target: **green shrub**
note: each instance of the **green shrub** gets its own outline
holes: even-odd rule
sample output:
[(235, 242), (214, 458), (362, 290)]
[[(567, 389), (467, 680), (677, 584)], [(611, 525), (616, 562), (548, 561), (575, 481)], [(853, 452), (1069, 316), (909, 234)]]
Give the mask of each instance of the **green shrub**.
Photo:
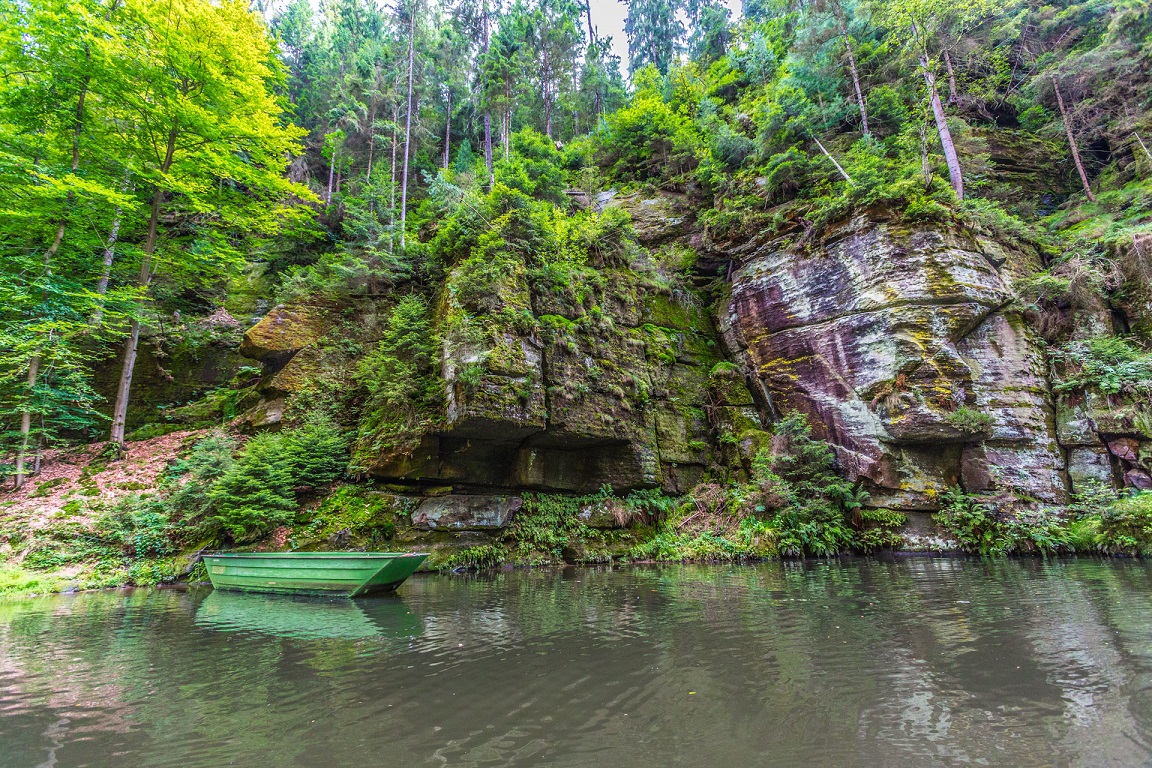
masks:
[(728, 538), (716, 532), (708, 530), (697, 533), (681, 533), (672, 526), (662, 526), (658, 533), (652, 537), (635, 545), (628, 554), (631, 558), (639, 560), (689, 561), (706, 562), (737, 560), (751, 555), (749, 548), (740, 542)]
[(325, 417), (317, 417), (302, 426), (285, 430), (281, 434), (283, 461), (288, 465), (294, 486), (317, 488), (333, 482), (343, 474), (348, 464), (348, 443), (346, 437), (332, 421)]
[(533, 561), (542, 555), (546, 559), (557, 560), (562, 557), (562, 550), (567, 546), (586, 536), (589, 532), (588, 526), (577, 516), (582, 506), (587, 500), (583, 497), (574, 497), (534, 493), (527, 493), (522, 496), (522, 506), (513, 519), (504, 536), (514, 555), (523, 560)]
[(1152, 491), (1145, 491), (1135, 494), (1124, 496), (1111, 505), (1101, 516), (1100, 533), (1102, 543), (1108, 550), (1135, 554), (1152, 555)]
[(454, 551), (445, 556), (441, 556), (434, 552), (430, 559), (430, 565), (440, 571), (447, 571), (461, 569), (482, 569), (494, 567), (502, 563), (506, 555), (504, 548), (495, 544), (481, 544)]
[(94, 525), (97, 535), (110, 545), (118, 545), (125, 556), (142, 558), (163, 556), (175, 552), (177, 548), (176, 536), (177, 527), (167, 501), (155, 495), (133, 495), (124, 498), (110, 511), (96, 520)]
[(439, 416), (443, 395), (436, 364), (440, 342), (433, 329), (426, 304), (419, 296), (408, 295), (399, 301), (391, 313), (383, 336), (371, 353), (362, 359), (356, 372), (356, 381), (368, 393), (350, 456), (353, 467), (362, 468), (378, 460), (413, 450), (425, 428), (434, 423)]
[(1005, 552), (1050, 554), (1070, 548), (1067, 522), (1052, 511), (1047, 509), (1023, 511), (1001, 525), (1000, 534), (1002, 541), (999, 547), (1000, 551)]
[(283, 440), (280, 434), (262, 433), (251, 439), (229, 469), (208, 491), (212, 512), (205, 522), (209, 532), (225, 534), (234, 541), (240, 543), (256, 540), (276, 527), (290, 522), (298, 506), (293, 491), (293, 477), (290, 465), (282, 458)]
[(702, 141), (691, 119), (671, 108), (664, 100), (656, 88), (640, 88), (630, 104), (606, 118), (606, 129), (601, 137), (598, 154), (598, 163), (605, 168), (612, 179), (624, 182), (663, 181), (675, 180), (691, 172), (697, 165), (697, 151), (702, 145)]
[(871, 552), (878, 549), (891, 548), (897, 548), (904, 542), (898, 531), (907, 523), (907, 516), (902, 513), (887, 509), (860, 509), (861, 528), (856, 534), (854, 547), (865, 552)]
[(161, 490), (167, 500), (167, 505), (188, 532), (189, 538), (194, 538), (199, 534), (198, 527), (209, 513), (213, 503), (208, 493), (219, 479), (229, 472), (233, 464), (236, 440), (220, 431), (215, 431), (195, 444), (187, 456), (172, 463), (161, 480)]
[[(986, 504), (956, 488), (951, 488), (944, 494), (940, 511), (933, 519), (953, 535), (963, 550), (984, 555), (1002, 555), (1012, 553), (1038, 553), (1045, 554), (1072, 549), (1074, 539), (1070, 534), (1070, 522), (1051, 509), (1021, 510), (1013, 516), (1001, 519)], [(1082, 526), (1075, 536), (1082, 544), (1086, 531)]]
[(966, 406), (962, 406), (954, 411), (947, 413), (946, 420), (950, 425), (963, 432), (978, 434), (984, 433), (990, 430), (994, 423), (994, 418), (989, 414), (975, 410)]
[(798, 412), (792, 412), (773, 426), (777, 451), (770, 459), (762, 454), (754, 464), (755, 480), (761, 483), (778, 478), (781, 484), (775, 491), (786, 499), (786, 503), (774, 513), (771, 521), (777, 532), (779, 553), (794, 556), (808, 554), (822, 556), (834, 555), (851, 547), (856, 537), (846, 513), (860, 509), (864, 494), (837, 474), (834, 453), (826, 441), (813, 438), (806, 416)]
[(344, 538), (347, 545), (378, 545), (392, 539), (395, 535), (399, 509), (395, 497), (374, 491), (371, 485), (349, 484), (339, 486), (319, 504), (305, 527), (294, 532), (293, 539), (308, 544), (328, 542), (334, 537)]
[(525, 128), (512, 135), (512, 153), (508, 158), (499, 160), (493, 168), (496, 183), (521, 192), (530, 197), (556, 204), (565, 204), (566, 175), (563, 157), (551, 139), (530, 128)]
[(61, 579), (44, 573), (32, 571), (20, 566), (0, 564), (0, 597), (13, 597), (32, 594), (43, 594), (58, 591), (64, 585)]
[(943, 495), (941, 509), (934, 517), (935, 521), (952, 534), (963, 550), (982, 554), (1003, 553), (1004, 547), (999, 524), (988, 507), (957, 488), (951, 488)]

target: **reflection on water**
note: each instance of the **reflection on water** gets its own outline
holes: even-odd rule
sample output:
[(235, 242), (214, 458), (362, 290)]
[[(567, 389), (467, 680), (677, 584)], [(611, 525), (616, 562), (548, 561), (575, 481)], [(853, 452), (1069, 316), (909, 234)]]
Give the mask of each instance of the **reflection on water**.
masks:
[(423, 624), (400, 598), (394, 595), (355, 601), (343, 598), (279, 595), (223, 591), (214, 591), (201, 602), (196, 612), (196, 625), (224, 631), (247, 631), (287, 638), (360, 640), (377, 637), (408, 638), (423, 633)]
[(739, 765), (936, 766), (940, 765), (1093, 766), (1152, 765), (1152, 566), (1137, 562), (1080, 560), (1059, 562), (906, 559), (727, 566), (675, 566), (610, 570), (521, 571), (474, 577), (429, 576), (410, 579), (401, 597), (355, 602), (219, 593), (204, 589), (107, 592), (0, 604), (0, 766), (437, 765), (466, 766)]

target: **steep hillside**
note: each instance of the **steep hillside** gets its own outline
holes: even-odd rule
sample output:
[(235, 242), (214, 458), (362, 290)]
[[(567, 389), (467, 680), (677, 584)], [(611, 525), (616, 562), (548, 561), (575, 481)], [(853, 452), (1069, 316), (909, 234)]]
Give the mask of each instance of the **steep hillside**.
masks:
[(628, 85), (583, 5), (535, 1), (496, 10), (482, 4), (289, 4), (268, 21), (241, 4), (136, 0), (107, 9), (42, 1), (0, 9), (0, 77), (1, 282), (0, 424), (6, 486), (0, 501), (0, 563), (6, 584), (103, 584), (197, 577), (194, 554), (207, 547), (433, 549), (432, 568), (591, 561), (829, 555), (890, 549), (1018, 553), (1152, 554), (1152, 17), (1145, 2), (866, 0), (749, 3), (736, 22), (717, 4), (636, 4)]

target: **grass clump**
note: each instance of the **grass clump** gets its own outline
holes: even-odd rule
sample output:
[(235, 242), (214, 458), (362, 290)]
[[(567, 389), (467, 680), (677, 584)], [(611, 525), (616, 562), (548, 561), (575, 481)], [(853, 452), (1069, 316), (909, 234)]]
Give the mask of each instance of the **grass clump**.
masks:
[(974, 434), (980, 434), (988, 432), (994, 424), (994, 418), (990, 415), (965, 406), (961, 407), (948, 413), (946, 419), (950, 425), (963, 432)]
[(42, 594), (59, 591), (63, 587), (64, 581), (50, 574), (30, 570), (20, 566), (11, 564), (0, 564), (0, 598), (21, 597), (36, 594)]

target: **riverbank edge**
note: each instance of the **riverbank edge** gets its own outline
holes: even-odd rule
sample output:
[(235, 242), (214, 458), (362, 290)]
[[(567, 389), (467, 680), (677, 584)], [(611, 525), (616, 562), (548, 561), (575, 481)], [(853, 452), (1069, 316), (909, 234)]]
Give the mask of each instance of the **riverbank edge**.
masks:
[[(1150, 560), (1142, 554), (1097, 552), (1029, 553), (1013, 553), (997, 555), (982, 555), (958, 549), (947, 550), (887, 550), (868, 553), (849, 552), (827, 557), (804, 556), (800, 557), (774, 556), (703, 560), (686, 559), (672, 560), (622, 560), (587, 562), (553, 562), (538, 564), (505, 563), (481, 568), (470, 567), (421, 569), (411, 578), (424, 578), (436, 576), (487, 575), (515, 571), (534, 571), (543, 572), (574, 569), (622, 568), (685, 565), (721, 566), (726, 565), (751, 566), (774, 562), (782, 564), (809, 563), (828, 563), (857, 560), (872, 560), (884, 562), (913, 559), (998, 561), (1003, 560), (1062, 561), (1083, 559), (1102, 560)], [(55, 595), (121, 591), (139, 589), (167, 589), (212, 588), (208, 579), (190, 578), (193, 571), (183, 577), (143, 584), (128, 581), (96, 587), (80, 587), (75, 584), (60, 583), (51, 589), (6, 590), (0, 581), (0, 602), (36, 599)], [(54, 580), (52, 573), (16, 569), (34, 578)], [(13, 569), (0, 566), (0, 578)]]

